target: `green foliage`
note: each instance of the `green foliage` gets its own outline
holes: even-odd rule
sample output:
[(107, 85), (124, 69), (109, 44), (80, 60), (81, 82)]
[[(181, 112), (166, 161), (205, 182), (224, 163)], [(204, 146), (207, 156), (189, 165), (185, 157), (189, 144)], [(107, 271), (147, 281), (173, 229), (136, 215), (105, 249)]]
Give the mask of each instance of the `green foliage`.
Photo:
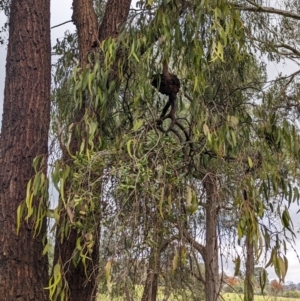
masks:
[(22, 218), (24, 216), (26, 222), (30, 223), (34, 220), (34, 236), (39, 235), (41, 231), (44, 224), (44, 219), (48, 217), (48, 192), (49, 184), (48, 179), (45, 174), (45, 159), (42, 155), (34, 159), (33, 163), (33, 167), (36, 173), (34, 177), (28, 182), (27, 187), (26, 194), (26, 198), (24, 202), (20, 204), (17, 210), (17, 233), (19, 232)]
[[(285, 254), (288, 244), (294, 236), (292, 224), (288, 209), (290, 204), (299, 200), (299, 175), (298, 164), (300, 152), (298, 128), (279, 106), (283, 82), (279, 82), (268, 88), (264, 87), (266, 76), (264, 66), (248, 51), (243, 22), (239, 11), (225, 1), (139, 1), (139, 9), (117, 39), (107, 38), (94, 53), (90, 53), (85, 69), (76, 68), (77, 48), (76, 36), (69, 33), (55, 46), (55, 51), (62, 55), (57, 62), (53, 100), (53, 132), (62, 153), (52, 165), (51, 175), (53, 183), (60, 195), (60, 202), (51, 215), (61, 239), (67, 237), (71, 228), (77, 231), (78, 237), (72, 260), (74, 265), (87, 263), (101, 229), (100, 272), (101, 292), (120, 296), (127, 290), (134, 295), (134, 286), (144, 284), (148, 261), (153, 250), (159, 250), (160, 264), (157, 271), (161, 285), (165, 286), (167, 296), (172, 291), (180, 292), (184, 299), (198, 297), (193, 293), (202, 277), (199, 256), (183, 237), (184, 231), (189, 231), (199, 238), (205, 229), (206, 208), (209, 202), (202, 181), (210, 174), (216, 175), (216, 193), (218, 200), (219, 235), (224, 232), (230, 240), (242, 244), (246, 236), (250, 237), (255, 249), (256, 261), (263, 255), (269, 258), (267, 265), (273, 265), (280, 280), (284, 280), (288, 266)], [(166, 61), (181, 81), (181, 90), (177, 95), (177, 107), (175, 125), (170, 127), (172, 120), (158, 120), (167, 99), (156, 91), (151, 84), (152, 77), (161, 72), (161, 64)], [(18, 222), (27, 209), (26, 219), (34, 215), (37, 230), (48, 213), (42, 202), (37, 208), (32, 205), (32, 197), (46, 197), (47, 181), (37, 169), (37, 174), (28, 185), (28, 194), (18, 213)], [(61, 274), (61, 266), (56, 264), (48, 287), (51, 299), (63, 298), (67, 286)], [(266, 226), (265, 220), (280, 219), (283, 230), (280, 234), (276, 225)], [(264, 272), (258, 277), (261, 289), (266, 285), (267, 278)], [(235, 273), (240, 274), (241, 256), (237, 255)], [(85, 112), (83, 118), (74, 122), (74, 116), (81, 111)], [(78, 147), (73, 146), (75, 140)]]

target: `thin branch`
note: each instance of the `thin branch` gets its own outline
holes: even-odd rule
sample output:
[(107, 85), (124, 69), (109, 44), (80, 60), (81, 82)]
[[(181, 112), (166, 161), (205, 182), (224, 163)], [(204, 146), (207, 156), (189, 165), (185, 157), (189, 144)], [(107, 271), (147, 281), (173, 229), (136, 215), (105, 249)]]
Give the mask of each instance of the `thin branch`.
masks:
[(243, 5), (232, 3), (231, 4), (232, 6), (237, 9), (243, 11), (256, 12), (260, 12), (279, 15), (286, 17), (292, 18), (293, 19), (300, 20), (300, 16), (299, 14), (288, 11), (277, 9), (276, 9), (272, 7), (258, 6), (260, 5), (252, 6)]
[(275, 45), (274, 46), (274, 47), (279, 48), (284, 48), (289, 50), (293, 52), (292, 53), (298, 56), (300, 56), (300, 51), (299, 51), (295, 48), (289, 45), (282, 43), (281, 44)]
[(56, 25), (50, 28), (52, 29), (63, 25), (74, 21), (70, 20), (65, 22), (64, 22), (60, 24)]
[(281, 80), (285, 80), (286, 79), (291, 78), (288, 83), (289, 84), (294, 78), (296, 76), (300, 74), (300, 70), (297, 71), (287, 76), (281, 78)]
[[(199, 265), (199, 263), (197, 259), (197, 257), (195, 253), (195, 249), (192, 249), (192, 254), (194, 258), (195, 262), (198, 272), (200, 279), (201, 277), (200, 281), (205, 285), (205, 281), (201, 271), (201, 269)], [(190, 262), (191, 269), (189, 270), (192, 270), (192, 259)]]

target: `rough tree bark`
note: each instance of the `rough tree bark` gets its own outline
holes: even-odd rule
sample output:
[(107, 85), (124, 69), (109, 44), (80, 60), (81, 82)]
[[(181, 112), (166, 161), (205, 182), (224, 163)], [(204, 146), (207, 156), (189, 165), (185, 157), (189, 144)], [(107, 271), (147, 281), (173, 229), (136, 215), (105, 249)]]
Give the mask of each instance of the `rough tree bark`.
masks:
[[(87, 63), (87, 58), (88, 54), (97, 51), (97, 46), (104, 40), (109, 37), (117, 38), (119, 26), (125, 23), (128, 17), (131, 0), (109, 0), (106, 6), (104, 17), (99, 29), (98, 21), (94, 9), (92, 0), (73, 0), (73, 16), (72, 18), (77, 30), (80, 58), (80, 65), (83, 69)], [(95, 233), (95, 243), (91, 257), (91, 261), (88, 262), (87, 270), (89, 274), (89, 280), (86, 279), (85, 270), (81, 263), (76, 267), (71, 263), (65, 266), (64, 276), (69, 286), (69, 301), (78, 301), (95, 300), (97, 292), (97, 280), (96, 282), (99, 253), (98, 233)], [(67, 238), (61, 242), (58, 234), (55, 245), (55, 253), (54, 262), (67, 263), (70, 259), (76, 246), (76, 241), (78, 237), (76, 230), (71, 230)], [(79, 137), (78, 139), (74, 132), (70, 144), (70, 150), (74, 155), (79, 149), (81, 142)], [(85, 101), (83, 101), (82, 107), (75, 113), (74, 123), (79, 124), (83, 119), (85, 112)], [(61, 222), (68, 217), (65, 212), (60, 218)], [(69, 161), (68, 164), (72, 164), (69, 158), (65, 156), (64, 160)]]
[(78, 0), (73, 0), (73, 14), (72, 19), (76, 27), (78, 35), (78, 40), (80, 60), (80, 65), (83, 69), (87, 62), (87, 56), (93, 49), (97, 45), (98, 27), (98, 22), (96, 14), (93, 7), (93, 0), (86, 0), (82, 1)]
[(217, 231), (218, 209), (218, 197), (217, 184), (216, 177), (212, 174), (208, 174), (203, 182), (206, 193), (207, 202), (205, 207), (206, 215), (206, 235), (205, 256), (204, 260), (205, 266), (205, 301), (215, 301), (219, 300), (220, 288), (219, 268), (218, 261), (218, 240)]
[(107, 3), (104, 16), (100, 26), (99, 33), (99, 40), (100, 42), (108, 38), (108, 37), (117, 38), (120, 31), (121, 26), (125, 23), (128, 17), (131, 1), (132, 0), (109, 0)]
[[(34, 238), (32, 223), (22, 222), (19, 235), (16, 234), (16, 209), (25, 198), (27, 183), (34, 174), (32, 163), (34, 158), (39, 155), (44, 156), (47, 163), (48, 145), (48, 134), (50, 118), (51, 53), (50, 36), (50, 0), (28, 0), (24, 1), (12, 0), (10, 9), (9, 30), (9, 39), (7, 57), (2, 128), (0, 144), (0, 276), (0, 300), (12, 301), (19, 300), (27, 301), (32, 300), (48, 300), (47, 291), (43, 288), (47, 285), (48, 273), (48, 267), (47, 256), (42, 256), (43, 245), (42, 237), (46, 232), (46, 223), (42, 228), (41, 234)], [(44, 167), (46, 173), (46, 163)]]

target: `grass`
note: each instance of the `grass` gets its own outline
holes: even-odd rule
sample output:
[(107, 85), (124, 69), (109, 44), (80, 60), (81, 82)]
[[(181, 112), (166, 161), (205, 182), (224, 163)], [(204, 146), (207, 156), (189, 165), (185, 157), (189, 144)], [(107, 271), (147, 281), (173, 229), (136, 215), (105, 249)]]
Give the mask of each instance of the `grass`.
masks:
[[(255, 295), (254, 297), (254, 301), (300, 301), (300, 298), (280, 297), (279, 295), (278, 297), (272, 296), (265, 296)], [(244, 296), (243, 294), (229, 293), (222, 293), (223, 300), (221, 297), (220, 301), (243, 301)], [(99, 294), (97, 300), (98, 301), (122, 301), (126, 300), (124, 296), (121, 296), (117, 298), (110, 298), (110, 296), (103, 294)], [(142, 290), (142, 289), (137, 291), (136, 299), (135, 297), (133, 301), (137, 301), (141, 300)], [(176, 301), (180, 300), (180, 298), (176, 298), (171, 294), (170, 299), (169, 297), (168, 301)], [(163, 300), (163, 295), (161, 291), (159, 291), (157, 301), (159, 301)]]
[[(255, 295), (254, 297), (254, 301), (299, 301), (300, 299), (298, 298), (293, 298), (269, 296), (263, 296)], [(243, 300), (244, 296), (243, 294), (229, 293), (223, 293), (222, 296), (224, 301), (239, 301)]]

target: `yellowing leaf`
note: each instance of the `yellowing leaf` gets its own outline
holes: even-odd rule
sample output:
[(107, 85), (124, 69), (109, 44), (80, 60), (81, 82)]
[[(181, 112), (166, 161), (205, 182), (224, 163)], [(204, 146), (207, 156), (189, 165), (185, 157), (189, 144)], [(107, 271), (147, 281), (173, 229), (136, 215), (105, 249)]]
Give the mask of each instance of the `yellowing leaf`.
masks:
[(23, 212), (22, 207), (22, 205), (19, 205), (17, 209), (17, 232), (16, 230), (17, 234), (18, 235), (20, 228), (21, 219), (22, 215), (22, 210)]
[(253, 166), (253, 162), (251, 158), (249, 156), (248, 159), (248, 164), (251, 169)]
[(184, 265), (188, 264), (187, 263), (187, 258), (186, 260), (187, 255), (187, 251), (184, 245), (181, 249), (181, 260)]
[(192, 196), (192, 189), (189, 185), (187, 188), (186, 199), (187, 207), (191, 206)]
[(188, 211), (192, 214), (196, 212), (197, 211), (199, 206), (197, 196), (195, 190), (192, 190), (192, 197), (190, 206), (187, 207)]
[(43, 255), (47, 254), (50, 248), (50, 245), (47, 243), (43, 250), (42, 255)]
[(105, 267), (105, 271), (107, 286), (107, 288), (108, 290), (110, 294), (112, 290), (111, 275), (111, 271), (112, 263), (111, 261), (112, 260), (108, 261)]
[(237, 117), (233, 116), (228, 116), (228, 120), (230, 124), (232, 127), (236, 127), (238, 125), (239, 121)]
[(133, 140), (129, 140), (127, 143), (127, 151), (130, 157), (133, 158), (133, 156), (131, 150), (131, 143), (135, 142)]
[(109, 282), (109, 281), (111, 277), (111, 269), (112, 265), (111, 260), (109, 260), (106, 265), (105, 268), (105, 273), (107, 282)]
[(133, 126), (133, 130), (135, 131), (142, 127), (143, 123), (143, 120), (141, 119), (137, 119), (139, 120), (135, 120)]
[(281, 256), (278, 257), (279, 268), (281, 272), (281, 279), (284, 283), (284, 279), (286, 275), (287, 271), (287, 267), (285, 263), (285, 262)]
[(179, 255), (176, 251), (176, 253), (173, 259), (172, 266), (172, 272), (174, 273), (178, 266), (179, 260)]
[(203, 128), (204, 133), (207, 137), (208, 133), (209, 135), (210, 133), (209, 127), (205, 124), (204, 123)]

